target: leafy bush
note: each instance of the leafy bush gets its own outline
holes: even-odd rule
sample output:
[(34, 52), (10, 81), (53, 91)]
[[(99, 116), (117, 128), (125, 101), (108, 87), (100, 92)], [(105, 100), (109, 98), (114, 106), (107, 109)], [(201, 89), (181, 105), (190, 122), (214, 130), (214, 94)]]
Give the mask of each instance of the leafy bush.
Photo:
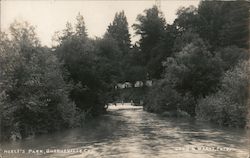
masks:
[(151, 87), (145, 98), (145, 105), (144, 107), (147, 111), (160, 113), (166, 111), (171, 111), (171, 110), (175, 111), (179, 108), (180, 108), (182, 104), (182, 100), (183, 100), (180, 94), (169, 85), (166, 81), (167, 80), (160, 80), (154, 84), (153, 87)]
[(198, 105), (196, 110), (198, 119), (211, 121), (217, 123), (221, 125), (241, 127), (244, 127), (246, 123), (247, 113), (248, 85), (249, 87), (248, 78), (248, 66), (246, 61), (241, 63), (240, 63), (233, 69), (227, 71), (224, 76), (221, 83), (221, 89), (216, 93), (199, 100)]

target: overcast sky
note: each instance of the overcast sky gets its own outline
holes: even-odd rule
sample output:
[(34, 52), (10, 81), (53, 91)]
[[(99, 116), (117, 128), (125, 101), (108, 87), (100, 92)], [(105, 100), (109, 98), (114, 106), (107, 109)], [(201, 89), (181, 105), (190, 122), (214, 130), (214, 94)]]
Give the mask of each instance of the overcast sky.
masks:
[[(149, 0), (145, 1), (141, 0), (138, 1), (134, 0), (114, 0), (108, 1), (102, 0), (98, 1), (78, 0), (2, 0), (1, 11), (1, 19), (2, 31), (6, 31), (9, 26), (15, 19), (19, 20), (23, 20), (27, 21), (36, 27), (37, 33), (43, 45), (51, 46), (51, 39), (55, 31), (59, 31), (65, 28), (65, 25), (67, 21), (74, 24), (76, 15), (80, 12), (84, 17), (85, 22), (88, 33), (90, 37), (101, 37), (104, 33), (106, 31), (107, 27), (113, 20), (115, 13), (119, 11), (124, 10), (129, 24), (130, 32), (133, 36), (133, 30), (130, 26), (135, 22), (137, 15), (141, 13), (146, 9), (151, 7), (155, 4), (155, 0)], [(161, 0), (161, 9), (166, 19), (167, 23), (172, 23), (176, 16), (175, 14), (177, 9), (182, 6), (186, 7), (190, 5), (198, 6), (199, 0), (186, 0), (182, 1), (178, 0)]]

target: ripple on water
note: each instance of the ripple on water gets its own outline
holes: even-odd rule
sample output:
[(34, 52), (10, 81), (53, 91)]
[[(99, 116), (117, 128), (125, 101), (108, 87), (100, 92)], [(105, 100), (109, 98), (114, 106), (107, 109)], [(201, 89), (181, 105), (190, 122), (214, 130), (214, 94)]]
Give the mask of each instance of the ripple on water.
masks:
[[(54, 148), (52, 149), (77, 148), (84, 149), (84, 152), (80, 153), (75, 153), (61, 154), (57, 153), (53, 154), (33, 155), (30, 157), (56, 157), (60, 158), (64, 157), (73, 158), (99, 158), (138, 158), (181, 158), (179, 157), (188, 158), (242, 158), (246, 157), (248, 151), (247, 144), (247, 138), (246, 133), (242, 130), (237, 130), (226, 128), (221, 128), (207, 123), (191, 120), (167, 118), (162, 117), (155, 114), (145, 112), (141, 108), (133, 109), (124, 107), (125, 109), (121, 110), (117, 109), (113, 109), (106, 114), (87, 123), (81, 128), (66, 130), (62, 132), (35, 137), (31, 139), (12, 143), (3, 144), (1, 148), (16, 149), (20, 148), (24, 149), (35, 148), (39, 149)], [(234, 151), (216, 151), (194, 150), (189, 150), (193, 147), (203, 147), (201, 146), (212, 147), (226, 147), (234, 149)], [(18, 158), (27, 158), (29, 155), (18, 155), (14, 155)]]

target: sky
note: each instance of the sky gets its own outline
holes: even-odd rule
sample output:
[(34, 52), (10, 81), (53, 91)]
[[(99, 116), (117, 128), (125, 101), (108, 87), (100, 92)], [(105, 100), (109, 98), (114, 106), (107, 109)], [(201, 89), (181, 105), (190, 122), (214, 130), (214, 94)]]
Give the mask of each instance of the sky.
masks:
[[(91, 0), (24, 0), (2, 0), (1, 5), (1, 27), (2, 31), (7, 31), (9, 26), (14, 20), (27, 21), (31, 24), (36, 27), (37, 34), (43, 45), (52, 46), (52, 37), (56, 31), (60, 31), (65, 28), (66, 22), (70, 22), (74, 25), (76, 22), (76, 17), (79, 12), (83, 15), (88, 34), (91, 38), (98, 37), (102, 37), (106, 30), (108, 26), (113, 20), (116, 12), (124, 10), (125, 14), (127, 17), (130, 32), (132, 36), (132, 41), (138, 40), (136, 39), (139, 38), (134, 36), (134, 31), (131, 25), (135, 23), (137, 15), (142, 13), (145, 9), (150, 8), (155, 4), (156, 4), (155, 0)], [(165, 17), (168, 24), (171, 24), (176, 17), (176, 12), (178, 8), (182, 6), (187, 7), (191, 5), (198, 6), (199, 0), (160, 0), (161, 10)]]

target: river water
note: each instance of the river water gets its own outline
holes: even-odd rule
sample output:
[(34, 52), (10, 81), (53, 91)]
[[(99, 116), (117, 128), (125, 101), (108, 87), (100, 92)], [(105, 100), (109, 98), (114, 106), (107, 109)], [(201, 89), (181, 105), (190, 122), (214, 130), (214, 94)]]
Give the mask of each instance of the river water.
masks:
[(158, 115), (143, 111), (141, 107), (134, 107), (127, 105), (110, 106), (107, 113), (87, 123), (81, 128), (72, 129), (51, 134), (39, 136), (15, 142), (1, 144), (0, 157), (7, 158), (39, 158), (43, 157), (48, 158), (99, 158), (247, 158), (249, 151), (246, 131), (241, 129), (220, 128), (220, 127), (210, 124), (193, 120), (170, 118), (165, 118)]

